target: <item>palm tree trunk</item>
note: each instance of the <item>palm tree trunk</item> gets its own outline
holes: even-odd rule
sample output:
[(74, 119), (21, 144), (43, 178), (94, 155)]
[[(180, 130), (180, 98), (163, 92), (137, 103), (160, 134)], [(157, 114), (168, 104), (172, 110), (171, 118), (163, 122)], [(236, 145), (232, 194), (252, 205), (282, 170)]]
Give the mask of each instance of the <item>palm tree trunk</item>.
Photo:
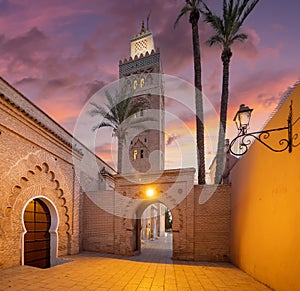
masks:
[(122, 173), (122, 162), (123, 146), (123, 138), (119, 137), (118, 138), (118, 154), (117, 167), (117, 171), (119, 174)]
[(205, 184), (205, 162), (204, 155), (205, 157), (204, 150), (204, 136), (203, 113), (203, 102), (202, 93), (201, 70), (200, 48), (199, 39), (198, 26), (198, 22), (199, 16), (197, 20), (198, 21), (189, 19), (192, 25), (193, 54), (194, 56), (194, 75), (195, 93), (196, 115), (196, 132), (197, 154), (198, 178), (198, 184)]
[(232, 55), (230, 48), (227, 48), (223, 50), (222, 54), (223, 70), (222, 93), (221, 101), (220, 116), (219, 132), (218, 139), (218, 144), (216, 160), (215, 184), (222, 184), (222, 177), (224, 169), (225, 163), (225, 141), (226, 131), (227, 115), (227, 111), (229, 92), (229, 71), (230, 59)]

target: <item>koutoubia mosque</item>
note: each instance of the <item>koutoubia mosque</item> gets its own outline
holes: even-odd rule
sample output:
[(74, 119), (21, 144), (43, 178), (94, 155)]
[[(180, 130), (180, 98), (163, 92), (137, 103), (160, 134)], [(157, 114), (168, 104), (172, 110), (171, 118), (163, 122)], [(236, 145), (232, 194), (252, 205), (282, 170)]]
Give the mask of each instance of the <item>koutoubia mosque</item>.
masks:
[[(299, 213), (299, 171), (291, 170), (299, 167), (299, 150), (295, 149), (292, 153), (274, 153), (256, 143), (252, 145), (248, 153), (237, 162), (230, 175), (231, 184), (215, 185), (194, 185), (195, 168), (165, 169), (165, 101), (163, 81), (162, 60), (151, 31), (143, 25), (138, 33), (130, 41), (130, 55), (119, 63), (119, 77), (123, 89), (133, 92), (134, 99), (144, 104), (144, 108), (137, 114), (136, 118), (151, 116), (153, 120), (146, 121), (144, 130), (130, 129), (122, 154), (122, 166), (119, 173), (6, 81), (0, 78), (0, 269), (25, 265), (47, 268), (60, 264), (64, 257), (86, 251), (127, 256), (138, 256), (142, 251), (143, 241), (165, 235), (165, 216), (168, 211), (172, 220), (172, 259), (177, 260), (231, 262), (259, 280), (270, 286), (283, 286), (279, 275), (291, 282), (296, 275), (295, 271), (287, 271), (286, 265), (299, 271), (300, 263), (292, 260), (299, 249), (300, 240), (291, 227), (297, 220), (300, 224)], [(296, 84), (283, 98), (272, 118), (266, 126), (278, 126), (285, 121), (291, 98), (296, 118), (300, 110), (300, 85)], [(287, 163), (284, 169), (278, 166)]]
[[(143, 23), (140, 32), (130, 40), (131, 50), (129, 58), (119, 62), (119, 76), (125, 90), (133, 92), (134, 96), (144, 107), (135, 118), (150, 115), (155, 120), (145, 121), (146, 125), (138, 133), (135, 128), (129, 129), (126, 144), (123, 148), (122, 169), (118, 173), (77, 140), (18, 91), (2, 79), (0, 84), (1, 94), (1, 150), (3, 154), (1, 170), (1, 256), (1, 268), (22, 264), (47, 267), (57, 264), (62, 256), (77, 253), (84, 250), (126, 255), (135, 255), (141, 253), (141, 241), (165, 235), (165, 213), (170, 210), (172, 219), (173, 247), (173, 257), (179, 259), (228, 261), (229, 251), (230, 194), (228, 185), (221, 187), (210, 202), (212, 208), (220, 214), (220, 232), (210, 233), (209, 209), (200, 214), (201, 204), (195, 203), (202, 190), (201, 186), (194, 188), (194, 168), (165, 170), (164, 109), (165, 104), (160, 51), (155, 48), (152, 32), (146, 29)], [(96, 161), (96, 167), (90, 167), (90, 160)], [(202, 231), (206, 233), (205, 241), (200, 239)], [(195, 244), (203, 244), (207, 246), (195, 248)], [(198, 216), (206, 216), (202, 223)], [(202, 230), (200, 224), (205, 224), (207, 228)]]

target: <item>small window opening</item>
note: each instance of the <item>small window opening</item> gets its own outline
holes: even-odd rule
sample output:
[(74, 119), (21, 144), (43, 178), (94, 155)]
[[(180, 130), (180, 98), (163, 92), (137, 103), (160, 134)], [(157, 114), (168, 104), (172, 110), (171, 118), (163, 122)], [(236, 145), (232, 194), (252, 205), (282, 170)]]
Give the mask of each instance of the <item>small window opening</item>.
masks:
[(134, 150), (133, 155), (133, 159), (136, 160), (138, 155), (138, 151), (136, 150)]

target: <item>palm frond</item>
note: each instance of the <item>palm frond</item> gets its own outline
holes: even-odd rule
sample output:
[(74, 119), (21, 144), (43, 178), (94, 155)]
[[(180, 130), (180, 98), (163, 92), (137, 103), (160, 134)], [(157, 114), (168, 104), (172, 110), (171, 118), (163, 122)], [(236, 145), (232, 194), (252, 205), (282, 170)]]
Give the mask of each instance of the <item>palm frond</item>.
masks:
[(128, 111), (127, 116), (128, 117), (132, 116), (139, 112), (143, 109), (144, 109), (144, 104), (141, 102), (133, 102), (133, 99), (132, 101), (132, 106), (130, 106)]
[(190, 11), (191, 11), (191, 8), (190, 8), (186, 6), (182, 8), (180, 13), (175, 21), (173, 26), (174, 28), (175, 29), (179, 22), (179, 21), (182, 17), (182, 16), (186, 14)]
[(92, 103), (90, 104), (96, 108), (90, 110), (89, 113), (92, 116), (100, 115), (103, 119), (107, 119), (107, 120), (116, 124), (117, 122), (116, 116), (113, 113), (112, 115), (112, 111), (108, 111), (110, 110), (102, 106), (95, 103)]
[(106, 127), (110, 127), (114, 129), (115, 129), (115, 128), (114, 124), (111, 123), (106, 121), (104, 121), (100, 123), (95, 125), (95, 126), (92, 127), (92, 131), (94, 131), (100, 128)]
[(234, 5), (233, 6), (232, 8), (231, 6), (231, 14), (230, 12), (231, 18), (233, 23), (238, 21), (239, 15), (238, 13), (239, 9), (240, 1), (238, 0), (236, 0)]
[[(106, 89), (105, 94), (106, 99), (108, 102), (107, 106), (112, 107), (115, 105), (115, 102), (114, 98), (113, 98), (108, 90), (107, 91)], [(119, 92), (116, 92), (116, 97), (118, 93)]]
[(100, 119), (101, 118), (105, 120), (109, 120), (108, 121), (113, 123), (115, 124), (119, 123), (118, 122), (115, 116), (109, 112), (105, 111), (101, 112), (98, 110), (91, 110), (90, 113), (91, 116), (100, 115)]
[(224, 44), (224, 40), (219, 34), (215, 34), (217, 35), (214, 35), (206, 41), (206, 44), (210, 46), (215, 45), (213, 44), (218, 44), (222, 45)]
[(89, 111), (89, 114), (92, 116), (99, 115), (99, 114), (103, 116), (104, 116), (110, 112), (108, 111), (104, 107), (93, 102), (89, 103), (96, 108)]
[(126, 98), (128, 99), (124, 99), (116, 105), (116, 109), (117, 115), (119, 118), (120, 123), (127, 119), (129, 116), (129, 111), (131, 110), (132, 104), (132, 98)]
[(241, 22), (241, 26), (245, 20), (255, 7), (258, 4), (259, 0), (254, 0), (248, 7), (244, 13), (240, 22)]
[[(210, 46), (217, 43), (221, 43), (225, 47), (231, 46), (233, 42), (237, 40), (242, 41), (248, 37), (244, 34), (240, 34), (239, 31), (243, 23), (246, 18), (254, 8), (259, 1), (260, 0), (255, 0), (249, 5), (249, 0), (223, 0), (223, 14), (221, 18), (215, 14), (209, 9), (208, 5), (203, 2), (204, 9), (201, 11), (204, 16), (204, 21), (210, 24), (215, 31), (216, 35), (212, 36), (206, 43)], [(215, 36), (219, 34), (219, 38)]]
[(204, 3), (202, 0), (186, 0), (186, 2), (185, 6), (181, 9), (180, 13), (174, 23), (173, 27), (176, 28), (177, 24), (178, 26), (179, 21), (182, 17), (182, 16), (187, 14), (188, 12), (192, 13), (196, 11), (201, 11), (201, 9), (200, 5)]
[(130, 128), (143, 128), (147, 125), (143, 124), (146, 121), (154, 121), (153, 117), (144, 117), (134, 118), (134, 114), (140, 111), (145, 105), (141, 102), (134, 102), (134, 97), (130, 94), (124, 95), (117, 91), (113, 97), (110, 92), (106, 91), (105, 93), (107, 104), (104, 106), (94, 103), (90, 103), (94, 108), (88, 112), (93, 116), (99, 115), (104, 119), (99, 123), (92, 127), (93, 132), (97, 129), (104, 127), (109, 127), (113, 128), (114, 134), (119, 138), (125, 138)]
[(223, 15), (224, 29), (225, 33), (224, 37), (226, 40), (227, 43), (229, 39), (230, 38), (231, 30), (232, 27), (234, 22), (234, 18), (233, 11), (232, 12), (234, 5), (233, 0), (229, 0), (229, 4), (227, 4), (227, 0), (223, 0), (223, 6), (227, 6), (226, 7), (225, 11), (223, 8)]
[(232, 43), (237, 40), (241, 41), (241, 42), (247, 39), (248, 37), (246, 34), (242, 33), (241, 34), (237, 34), (231, 39), (231, 43)]
[(239, 17), (237, 20), (240, 21), (240, 18), (243, 14), (244, 9), (246, 8), (249, 1), (250, 0), (243, 0), (243, 3), (239, 5), (239, 9), (238, 13)]
[(260, 0), (255, 0), (248, 6), (247, 6), (250, 0), (244, 0), (240, 7), (239, 8), (238, 15), (237, 15), (235, 31), (237, 32), (243, 24), (245, 20), (257, 4), (259, 1)]
[(204, 1), (203, 3), (202, 1), (204, 9), (203, 7), (200, 11), (204, 16), (204, 22), (211, 24), (211, 25), (217, 32), (217, 33), (225, 35), (225, 30), (222, 19), (217, 15), (213, 14), (213, 13)]
[(223, 19), (227, 19), (228, 17), (227, 4), (227, 0), (223, 0)]
[(228, 6), (227, 9), (227, 16), (231, 16), (234, 15), (234, 10), (236, 9), (236, 5), (234, 5), (234, 0), (229, 0), (229, 4), (226, 6)]

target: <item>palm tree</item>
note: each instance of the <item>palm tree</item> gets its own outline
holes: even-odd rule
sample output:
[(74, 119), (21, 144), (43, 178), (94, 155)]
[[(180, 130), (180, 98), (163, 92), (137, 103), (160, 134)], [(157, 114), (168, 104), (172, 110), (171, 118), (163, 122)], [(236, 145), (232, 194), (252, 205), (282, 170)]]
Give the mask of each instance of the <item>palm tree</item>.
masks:
[(219, 127), (218, 144), (216, 162), (215, 184), (221, 183), (224, 166), (224, 157), (225, 153), (224, 149), (225, 145), (226, 123), (227, 119), (227, 111), (229, 92), (229, 67), (232, 54), (231, 45), (236, 41), (244, 41), (248, 36), (244, 33), (240, 33), (240, 29), (245, 20), (260, 0), (223, 0), (223, 16), (220, 17), (213, 13), (205, 3), (203, 3), (204, 9), (200, 10), (204, 17), (204, 21), (210, 24), (215, 31), (215, 33), (207, 42), (209, 46), (215, 45), (216, 44), (221, 45), (222, 51), (221, 58), (223, 65), (222, 96), (221, 94), (220, 122)]
[(204, 136), (203, 113), (202, 84), (201, 77), (201, 66), (200, 47), (199, 40), (198, 23), (200, 16), (200, 4), (203, 2), (200, 0), (186, 0), (185, 6), (183, 7), (174, 24), (175, 28), (183, 15), (189, 14), (189, 21), (192, 27), (192, 41), (193, 45), (194, 65), (194, 77), (195, 93), (196, 115), (196, 131), (197, 153), (198, 177), (198, 184), (205, 184), (205, 170), (204, 147)]
[(142, 123), (146, 121), (152, 121), (152, 118), (143, 117), (135, 118), (136, 114), (144, 108), (143, 102), (135, 102), (134, 98), (130, 95), (125, 95), (121, 94), (117, 91), (114, 97), (112, 97), (109, 91), (105, 91), (105, 95), (108, 103), (103, 106), (99, 105), (95, 103), (90, 104), (95, 108), (89, 111), (89, 113), (92, 116), (100, 115), (103, 119), (91, 129), (94, 131), (104, 127), (109, 127), (113, 129), (113, 135), (117, 137), (118, 141), (118, 160), (117, 169), (118, 173), (122, 173), (122, 159), (123, 147), (125, 140), (127, 134), (130, 128), (144, 128)]

